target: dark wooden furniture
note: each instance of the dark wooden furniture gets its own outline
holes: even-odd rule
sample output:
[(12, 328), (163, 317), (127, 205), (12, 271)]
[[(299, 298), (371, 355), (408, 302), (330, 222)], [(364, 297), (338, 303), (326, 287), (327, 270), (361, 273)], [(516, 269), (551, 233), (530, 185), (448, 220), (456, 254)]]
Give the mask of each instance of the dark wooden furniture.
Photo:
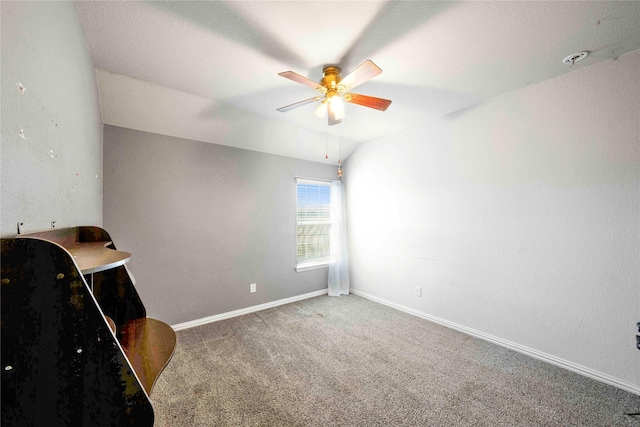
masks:
[(155, 381), (172, 356), (176, 340), (174, 331), (165, 323), (148, 317), (126, 266), (132, 254), (117, 250), (107, 232), (99, 227), (73, 227), (2, 239), (1, 247), (2, 319), (2, 424), (9, 426), (63, 426), (152, 426), (154, 416), (149, 396)]

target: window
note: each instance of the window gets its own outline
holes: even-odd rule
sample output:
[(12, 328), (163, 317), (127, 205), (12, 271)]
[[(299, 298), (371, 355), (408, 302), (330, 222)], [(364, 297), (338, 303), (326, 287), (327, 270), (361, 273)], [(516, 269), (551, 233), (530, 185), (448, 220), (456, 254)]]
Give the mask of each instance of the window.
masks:
[(297, 245), (297, 271), (303, 271), (307, 269), (316, 268), (328, 265), (330, 257), (331, 213), (330, 206), (331, 183), (327, 181), (312, 180), (297, 178), (297, 200), (296, 207), (297, 229), (296, 233)]

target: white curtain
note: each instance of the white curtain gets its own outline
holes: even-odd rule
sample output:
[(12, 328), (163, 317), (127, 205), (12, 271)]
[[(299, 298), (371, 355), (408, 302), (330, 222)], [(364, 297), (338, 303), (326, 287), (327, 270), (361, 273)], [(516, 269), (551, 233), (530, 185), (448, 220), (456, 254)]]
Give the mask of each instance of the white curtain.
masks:
[(331, 186), (331, 228), (330, 249), (331, 261), (329, 265), (328, 278), (328, 294), (331, 296), (337, 296), (349, 294), (348, 254), (346, 228), (346, 215), (341, 181), (334, 180)]

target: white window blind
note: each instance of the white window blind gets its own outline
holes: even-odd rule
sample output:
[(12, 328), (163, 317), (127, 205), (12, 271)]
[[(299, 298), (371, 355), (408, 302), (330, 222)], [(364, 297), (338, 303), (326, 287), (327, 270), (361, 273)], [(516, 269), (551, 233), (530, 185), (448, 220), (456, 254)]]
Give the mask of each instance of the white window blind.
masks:
[(330, 259), (331, 215), (330, 203), (331, 185), (330, 181), (320, 181), (297, 178), (297, 201), (296, 205), (297, 227), (296, 237), (297, 241), (297, 269), (328, 264)]

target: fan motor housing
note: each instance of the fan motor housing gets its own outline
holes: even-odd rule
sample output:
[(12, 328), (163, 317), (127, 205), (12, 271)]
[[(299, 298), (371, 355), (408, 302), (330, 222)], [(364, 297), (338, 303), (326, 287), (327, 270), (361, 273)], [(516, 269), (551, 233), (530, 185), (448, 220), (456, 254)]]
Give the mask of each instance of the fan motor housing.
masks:
[(341, 69), (336, 66), (328, 66), (323, 68), (323, 77), (319, 84), (328, 89), (335, 89), (341, 80), (342, 80), (341, 75)]

